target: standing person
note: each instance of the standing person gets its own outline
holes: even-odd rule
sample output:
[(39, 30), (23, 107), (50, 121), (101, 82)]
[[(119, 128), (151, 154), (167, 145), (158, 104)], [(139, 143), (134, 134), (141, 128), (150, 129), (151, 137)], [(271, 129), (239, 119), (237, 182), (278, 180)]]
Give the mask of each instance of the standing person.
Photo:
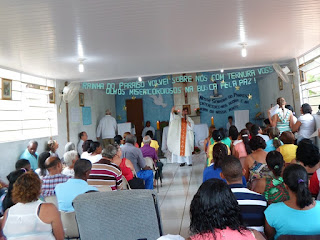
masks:
[(285, 162), (285, 163), (290, 164), (295, 158), (296, 160), (296, 153), (298, 146), (296, 145), (294, 145), (295, 139), (295, 137), (293, 133), (288, 131), (286, 131), (281, 134), (280, 139), (283, 143), (277, 150), (278, 151), (281, 153)]
[(150, 121), (148, 121), (146, 122), (146, 126), (143, 130), (142, 133), (142, 137), (146, 136), (146, 134), (148, 131), (152, 131), (153, 137), (155, 134), (155, 130), (151, 125)]
[(313, 199), (308, 188), (308, 174), (303, 166), (296, 164), (291, 164), (285, 168), (283, 175), (284, 182), (289, 192), (290, 199), (284, 202), (271, 204), (265, 211), (265, 232), (268, 239), (278, 239), (279, 236), (284, 235), (315, 235), (320, 234), (320, 202)]
[(270, 123), (272, 127), (276, 127), (279, 129), (280, 133), (280, 134), (285, 131), (291, 131), (291, 129), (293, 125), (293, 115), (291, 111), (289, 109), (285, 108), (286, 102), (284, 98), (280, 97), (277, 99), (277, 103), (279, 107), (279, 109), (277, 113), (271, 117), (271, 109), (268, 110), (268, 116)]
[(79, 133), (79, 139), (80, 139), (78, 144), (77, 147), (78, 155), (79, 153), (80, 157), (83, 152), (83, 150), (82, 146), (84, 142), (88, 139), (88, 136), (86, 132), (84, 131), (83, 131)]
[(229, 128), (233, 125), (234, 125), (233, 118), (232, 116), (228, 116), (228, 121), (226, 125), (227, 132), (228, 130), (229, 132)]
[(168, 133), (167, 145), (170, 152), (172, 152), (172, 162), (176, 162), (180, 163), (180, 167), (185, 166), (186, 162), (190, 166), (192, 166), (192, 153), (194, 149), (194, 131), (193, 133), (194, 124), (193, 120), (187, 116), (188, 112), (188, 108), (183, 108), (182, 112), (182, 116), (175, 114), (175, 107), (173, 106), (170, 117), (170, 121)]
[(38, 144), (37, 141), (30, 141), (27, 148), (21, 155), (19, 159), (27, 159), (30, 163), (32, 170), (36, 170), (38, 166), (38, 158), (39, 154), (35, 151), (37, 151)]
[(104, 148), (109, 144), (113, 144), (114, 142), (114, 138), (116, 134), (117, 128), (117, 123), (115, 118), (111, 116), (111, 112), (108, 108), (106, 111), (106, 115), (100, 120), (97, 130), (97, 140), (100, 140), (100, 136), (102, 138), (103, 148)]
[(315, 121), (313, 116), (312, 115), (312, 109), (310, 105), (306, 103), (302, 105), (300, 110), (302, 115), (298, 118), (297, 122), (294, 125), (292, 129), (293, 132), (297, 132), (297, 142), (299, 143), (302, 139), (307, 138), (308, 140), (315, 130)]

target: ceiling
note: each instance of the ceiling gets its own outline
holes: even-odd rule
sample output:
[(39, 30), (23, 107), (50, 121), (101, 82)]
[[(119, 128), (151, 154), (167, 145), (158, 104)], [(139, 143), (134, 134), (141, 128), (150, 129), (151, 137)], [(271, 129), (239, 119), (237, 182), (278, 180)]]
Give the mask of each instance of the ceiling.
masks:
[[(96, 80), (109, 80), (177, 73), (236, 68), (265, 65), (275, 62), (281, 62), (297, 57), (320, 44), (320, 5), (319, 0), (213, 0), (157, 0), (89, 0), (0, 0), (0, 66), (38, 76), (61, 80), (91, 81)], [(241, 42), (247, 42), (248, 57), (241, 58)], [(84, 59), (85, 73), (79, 73), (77, 66), (79, 57)]]

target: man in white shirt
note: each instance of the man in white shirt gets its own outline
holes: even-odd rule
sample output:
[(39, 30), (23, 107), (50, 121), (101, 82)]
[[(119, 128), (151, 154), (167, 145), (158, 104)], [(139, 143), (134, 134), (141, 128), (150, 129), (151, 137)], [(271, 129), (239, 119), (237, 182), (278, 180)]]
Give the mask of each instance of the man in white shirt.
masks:
[(147, 132), (150, 131), (152, 131), (154, 137), (155, 135), (155, 130), (151, 125), (150, 121), (147, 121), (146, 123), (146, 127), (143, 129), (142, 133), (142, 137), (145, 137)]
[(77, 147), (78, 155), (79, 153), (80, 157), (83, 152), (83, 150), (82, 146), (84, 142), (88, 139), (88, 136), (86, 132), (84, 131), (82, 132), (80, 132), (79, 135), (79, 139), (80, 139), (78, 144)]
[(97, 130), (97, 138), (99, 141), (101, 136), (102, 140), (103, 148), (107, 146), (109, 144), (114, 144), (114, 138), (116, 134), (117, 127), (117, 123), (114, 117), (111, 116), (111, 112), (108, 108), (106, 111), (106, 115), (100, 120)]

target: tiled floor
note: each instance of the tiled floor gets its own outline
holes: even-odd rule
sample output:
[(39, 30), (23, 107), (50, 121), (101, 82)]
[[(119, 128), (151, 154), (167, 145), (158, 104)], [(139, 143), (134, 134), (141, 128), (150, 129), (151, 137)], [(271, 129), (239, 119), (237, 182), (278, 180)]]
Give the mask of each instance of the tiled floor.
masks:
[(202, 182), (202, 175), (205, 164), (205, 154), (200, 154), (193, 157), (193, 166), (191, 167), (187, 166), (181, 167), (177, 164), (169, 164), (171, 163), (164, 164), (163, 173), (164, 177), (163, 182), (163, 186), (159, 188), (158, 198), (160, 206), (164, 235), (169, 234), (180, 235), (186, 238), (189, 237), (189, 222), (190, 224), (189, 210), (190, 204), (194, 195), (197, 191)]

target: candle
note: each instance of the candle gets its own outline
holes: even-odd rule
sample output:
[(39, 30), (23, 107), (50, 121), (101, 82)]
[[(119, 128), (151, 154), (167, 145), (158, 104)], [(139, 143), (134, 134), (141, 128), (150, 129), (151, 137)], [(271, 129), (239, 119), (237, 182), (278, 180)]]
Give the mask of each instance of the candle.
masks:
[(160, 123), (161, 122), (157, 121), (157, 130), (161, 129), (160, 128)]
[(214, 125), (214, 119), (212, 115), (211, 120), (211, 125)]

